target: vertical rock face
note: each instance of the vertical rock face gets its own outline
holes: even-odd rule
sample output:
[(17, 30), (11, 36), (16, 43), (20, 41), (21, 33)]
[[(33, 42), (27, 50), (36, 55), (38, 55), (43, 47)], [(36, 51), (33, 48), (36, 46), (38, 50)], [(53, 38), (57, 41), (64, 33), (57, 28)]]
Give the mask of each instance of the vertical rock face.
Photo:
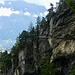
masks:
[(46, 61), (46, 60), (48, 53), (50, 49), (49, 43), (47, 39), (40, 39), (39, 49), (40, 51), (40, 61), (39, 59), (41, 65), (42, 64)]
[(24, 50), (20, 51), (18, 56), (19, 58), (19, 63), (20, 71), (21, 75), (26, 74), (32, 73), (36, 70), (33, 69), (35, 68), (34, 65), (33, 52), (33, 44), (32, 40), (28, 40), (28, 41)]
[(40, 27), (38, 41), (37, 39), (34, 41), (30, 40), (32, 39), (28, 40), (26, 47), (26, 49), (24, 51), (25, 55), (24, 53), (25, 57), (25, 73), (35, 73), (33, 72), (37, 73), (39, 67), (41, 67), (46, 61), (48, 59), (51, 61), (49, 62), (54, 62), (57, 67), (60, 67), (61, 65), (61, 71), (59, 75), (68, 75), (70, 71), (73, 64), (75, 64), (75, 57), (74, 59), (75, 55), (75, 14), (73, 13), (72, 12), (70, 9), (66, 8), (67, 9), (63, 9), (63, 11), (59, 12), (59, 14), (57, 13), (52, 17), (49, 25), (48, 24), (43, 27)]
[(19, 54), (19, 65), (21, 69), (22, 73), (23, 75), (25, 71), (25, 59), (24, 61), (25, 58), (24, 51), (20, 51)]
[[(35, 73), (33, 72), (38, 73), (39, 69), (38, 71), (39, 67), (41, 67), (42, 63), (43, 65), (44, 63), (45, 62), (49, 52), (50, 48), (50, 46), (47, 38), (40, 37), (42, 38), (39, 37), (38, 41), (37, 39), (33, 41), (31, 39), (27, 41), (27, 43), (25, 49), (20, 52), (19, 53), (19, 57), (18, 55), (19, 59), (19, 67), (21, 68), (20, 72), (21, 70), (21, 74), (25, 74), (23, 73), (27, 74), (31, 74)], [(41, 34), (41, 32), (38, 34), (43, 35), (42, 34), (45, 36), (49, 33), (47, 31), (43, 31), (43, 33)], [(38, 43), (38, 48), (37, 46)]]
[[(74, 17), (75, 19), (75, 14), (68, 16), (68, 19), (70, 16), (71, 20), (70, 18), (67, 24), (60, 26), (59, 26), (55, 29), (52, 37), (52, 41), (53, 45), (54, 45), (57, 47), (55, 47), (53, 51), (53, 55), (55, 55), (55, 53), (58, 54), (56, 53), (61, 54), (61, 53), (64, 54), (70, 54), (74, 52), (75, 50), (75, 39), (74, 41), (75, 37), (75, 32), (74, 34), (75, 28), (75, 24)], [(55, 45), (56, 44), (57, 44), (57, 46)], [(54, 41), (53, 42), (53, 40), (54, 40)]]
[(57, 28), (53, 29), (52, 38), (51, 37), (52, 43), (51, 41), (53, 48), (51, 59), (50, 61), (52, 62), (52, 61), (56, 63), (59, 63), (61, 65), (63, 73), (66, 75), (68, 75), (70, 70), (71, 70), (72, 65), (75, 64), (75, 58), (74, 60), (75, 52), (75, 14), (72, 14), (71, 11), (65, 10), (67, 11), (63, 11), (65, 12), (61, 15), (64, 15), (61, 17), (65, 20), (62, 21), (65, 23), (62, 24), (61, 22), (60, 25), (59, 25), (55, 27)]

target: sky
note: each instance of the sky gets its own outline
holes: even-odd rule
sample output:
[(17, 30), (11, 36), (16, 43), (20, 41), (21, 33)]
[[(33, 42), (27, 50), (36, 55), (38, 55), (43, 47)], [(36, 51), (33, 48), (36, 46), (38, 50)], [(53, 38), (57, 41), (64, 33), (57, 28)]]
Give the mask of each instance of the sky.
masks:
[[(33, 3), (38, 5), (45, 6), (46, 9), (49, 9), (50, 7), (50, 3), (53, 3), (54, 6), (56, 6), (56, 2), (59, 2), (59, 0), (0, 0), (0, 1), (1, 4), (5, 4), (4, 1), (25, 1), (29, 3)], [(20, 12), (18, 11), (14, 11), (12, 12), (11, 8), (5, 8), (1, 7), (0, 10), (0, 16), (10, 16), (12, 14), (20, 14)], [(45, 16), (47, 13), (49, 12), (45, 12)], [(30, 15), (29, 13), (24, 14), (27, 15), (25, 14)], [(11, 4), (10, 2), (9, 4)]]
[[(50, 8), (50, 3), (53, 3), (55, 7), (57, 1), (58, 2), (60, 1), (58, 0), (23, 0), (29, 3), (33, 3), (39, 5), (45, 6), (47, 9)], [(20, 1), (22, 0), (6, 0), (5, 1)], [(4, 1), (5, 0), (2, 0), (0, 0), (0, 3), (4, 4)]]
[(55, 7), (57, 1), (58, 2), (60, 1), (58, 0), (23, 0), (30, 3), (38, 4), (36, 5), (42, 5), (46, 7), (47, 9), (50, 8), (50, 3), (53, 3)]
[[(0, 0), (1, 5), (2, 4), (5, 4), (5, 2), (3, 1), (16, 1), (14, 2), (19, 1), (25, 1), (29, 3), (33, 3), (38, 5), (45, 6), (46, 9), (49, 9), (50, 7), (50, 3), (53, 3), (55, 7), (57, 1), (58, 3), (59, 1), (60, 0)], [(0, 7), (0, 18), (1, 16), (8, 17), (9, 17), (13, 14), (17, 15), (21, 14), (21, 12), (17, 10), (15, 10), (10, 7), (8, 8), (4, 7)], [(12, 40), (10, 37), (9, 39), (3, 40), (0, 39), (0, 48), (2, 51), (6, 49), (5, 48), (4, 46), (8, 46), (6, 45), (10, 46), (10, 44), (14, 44), (15, 42), (15, 40)], [(28, 12), (24, 12), (24, 15), (29, 17), (30, 16), (37, 17), (38, 15), (34, 13), (32, 15), (31, 13), (27, 11)], [(38, 14), (41, 15), (39, 16), (46, 15), (48, 12), (47, 11), (43, 13)], [(3, 27), (2, 24), (0, 24), (0, 31)], [(9, 31), (13, 34), (14, 34), (14, 31), (13, 30)], [(10, 6), (12, 4), (9, 2)], [(15, 20), (15, 18), (13, 22), (17, 21)], [(2, 42), (1, 43), (1, 41), (2, 41)]]

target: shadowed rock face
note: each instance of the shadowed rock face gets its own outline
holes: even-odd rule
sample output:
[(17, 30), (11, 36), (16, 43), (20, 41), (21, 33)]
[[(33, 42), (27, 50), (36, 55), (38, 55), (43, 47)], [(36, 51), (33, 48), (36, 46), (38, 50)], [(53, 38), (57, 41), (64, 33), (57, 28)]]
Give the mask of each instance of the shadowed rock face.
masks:
[[(61, 65), (63, 73), (66, 75), (68, 75), (70, 71), (73, 64), (75, 64), (75, 57), (74, 59), (75, 53), (75, 14), (69, 14), (68, 16), (64, 17), (64, 24), (62, 24), (62, 23), (55, 28), (53, 30), (51, 41), (53, 49), (51, 57), (51, 61), (50, 59), (51, 63), (52, 61), (56, 63), (57, 65), (57, 62), (60, 66)], [(63, 14), (62, 18), (64, 16)]]
[[(49, 62), (54, 62), (57, 67), (61, 67), (61, 70), (59, 75), (68, 75), (70, 71), (73, 64), (75, 64), (75, 57), (74, 59), (75, 55), (75, 14), (70, 11), (70, 9), (66, 9), (66, 10), (61, 13), (61, 11), (58, 15), (56, 12), (56, 15), (54, 15), (50, 22), (50, 26), (46, 23), (45, 22), (45, 26), (40, 28), (39, 32), (41, 33), (38, 33), (42, 36), (39, 37), (38, 44), (38, 49), (37, 46), (37, 40), (36, 40), (32, 43), (31, 39), (27, 44), (27, 50), (25, 58), (27, 59), (25, 59), (26, 63), (25, 65), (26, 71), (26, 75), (34, 75), (32, 74), (36, 75), (37, 72), (37, 74), (39, 73), (37, 69), (38, 69), (38, 67), (42, 68), (41, 67), (47, 60), (48, 59), (51, 61)], [(48, 36), (47, 37), (48, 33), (49, 33), (51, 34), (48, 34), (52, 36)], [(29, 49), (30, 48), (32, 49)]]
[[(69, 22), (65, 25), (59, 26), (55, 29), (54, 30), (53, 36), (52, 37), (52, 41), (53, 45), (57, 45), (53, 50), (53, 57), (59, 56), (62, 55), (70, 54), (74, 52), (75, 52), (75, 32), (74, 34), (75, 28), (75, 21), (73, 21), (75, 17), (75, 14), (72, 15), (67, 18), (71, 17), (71, 21), (70, 19)], [(65, 20), (66, 20), (66, 19), (65, 18)]]

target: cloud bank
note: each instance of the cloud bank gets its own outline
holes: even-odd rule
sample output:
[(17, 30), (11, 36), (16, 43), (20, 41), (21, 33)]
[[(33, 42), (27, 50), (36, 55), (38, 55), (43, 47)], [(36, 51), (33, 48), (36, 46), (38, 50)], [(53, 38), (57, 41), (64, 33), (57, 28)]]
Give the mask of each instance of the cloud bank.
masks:
[(20, 14), (20, 12), (18, 11), (14, 11), (10, 8), (5, 8), (1, 7), (0, 10), (0, 16), (10, 16), (12, 14)]
[(39, 5), (45, 6), (46, 9), (49, 9), (50, 7), (50, 3), (51, 3), (55, 4), (53, 5), (56, 6), (56, 2), (59, 2), (59, 0), (23, 0), (29, 3), (33, 3)]

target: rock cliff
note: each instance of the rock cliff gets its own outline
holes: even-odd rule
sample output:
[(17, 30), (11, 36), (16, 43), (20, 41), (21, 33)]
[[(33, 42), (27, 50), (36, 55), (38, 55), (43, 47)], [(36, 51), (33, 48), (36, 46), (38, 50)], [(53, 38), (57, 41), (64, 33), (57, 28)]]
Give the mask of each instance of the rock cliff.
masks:
[[(51, 28), (52, 32), (51, 33), (53, 33), (51, 34), (51, 38), (49, 40), (52, 40), (50, 41), (51, 42), (51, 46), (53, 50), (52, 51), (51, 59), (50, 62), (54, 62), (55, 64), (60, 65), (62, 67), (62, 70), (61, 70), (64, 74), (63, 75), (69, 75), (69, 73), (71, 71), (72, 66), (75, 64), (75, 58), (74, 57), (75, 56), (75, 14), (72, 11), (70, 11), (70, 9), (66, 9), (66, 11), (64, 11), (62, 14), (60, 13), (58, 16), (60, 15), (61, 16), (56, 23), (59, 21), (59, 24), (58, 25), (56, 24), (56, 27), (53, 28), (53, 30)], [(62, 22), (60, 21), (59, 20), (62, 18), (64, 18), (62, 19)], [(69, 11), (67, 12), (67, 11)]]
[[(36, 71), (37, 73), (39, 72), (37, 72), (38, 71), (38, 69), (40, 67), (40, 70), (44, 64), (45, 64), (47, 61), (50, 61), (48, 63), (54, 63), (58, 70), (60, 68), (60, 72), (59, 73), (57, 73), (57, 75), (69, 75), (70, 72), (71, 71), (72, 67), (75, 64), (75, 58), (74, 58), (75, 57), (75, 14), (70, 9), (65, 9), (63, 12), (60, 12), (59, 14), (56, 13), (55, 15), (52, 17), (49, 25), (47, 24), (47, 26), (46, 27), (40, 27), (40, 30), (39, 31), (40, 33), (39, 33), (39, 40), (38, 41), (33, 43), (33, 52), (30, 52), (31, 54), (29, 55), (29, 54), (27, 54), (27, 57), (26, 58), (27, 58), (27, 60), (29, 60), (29, 64), (30, 66), (33, 64), (32, 68), (34, 67), (33, 71), (32, 71), (33, 70), (28, 68), (28, 65), (27, 65), (28, 71), (27, 72), (30, 72), (30, 71), (35, 72)], [(30, 60), (31, 58), (29, 56), (32, 56), (32, 60)], [(38, 48), (37, 48), (37, 43), (38, 43)], [(32, 61), (32, 63), (30, 63), (30, 61)], [(29, 45), (28, 45), (28, 48), (29, 48)], [(28, 56), (30, 59), (28, 59)], [(56, 19), (56, 18), (58, 18)], [(49, 33), (51, 33), (49, 34)], [(30, 44), (30, 43), (29, 44)], [(32, 47), (31, 47), (32, 48)], [(28, 53), (29, 53), (29, 52)], [(28, 64), (28, 63), (27, 63)], [(35, 73), (34, 74), (35, 74)]]
[(26, 48), (27, 52), (25, 52), (26, 54), (25, 59), (26, 57), (25, 61), (26, 65), (25, 63), (26, 68), (25, 66), (26, 72), (27, 73), (35, 75), (48, 75), (46, 74), (53, 75), (51, 74), (56, 75), (69, 75), (75, 63), (75, 57), (74, 59), (75, 55), (75, 14), (71, 9), (66, 6), (66, 8), (62, 5), (61, 9), (63, 6), (64, 8), (60, 10), (62, 11), (60, 11), (55, 13), (52, 18), (51, 18), (49, 23), (46, 21), (44, 24), (44, 26), (40, 26), (39, 31), (39, 36), (34, 36), (34, 38), (35, 40), (28, 39), (27, 45)]

